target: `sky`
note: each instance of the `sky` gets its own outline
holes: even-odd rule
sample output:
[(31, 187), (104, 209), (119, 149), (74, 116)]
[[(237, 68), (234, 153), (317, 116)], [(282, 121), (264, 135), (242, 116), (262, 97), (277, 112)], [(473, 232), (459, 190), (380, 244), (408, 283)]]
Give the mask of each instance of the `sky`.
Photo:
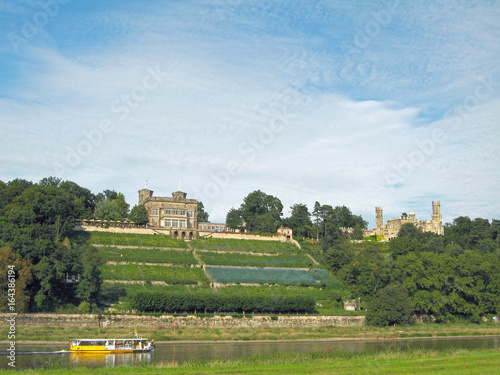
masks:
[(500, 1), (366, 1), (316, 0), (305, 1), (181, 0), (140, 2), (125, 0), (0, 0), (0, 180), (6, 182), (18, 178), (37, 181), (50, 175), (73, 181), (95, 193), (108, 189), (124, 193), (131, 207), (137, 204), (138, 190), (147, 186), (157, 196), (169, 196), (178, 189), (203, 202), (212, 222), (224, 222), (228, 209), (239, 207), (246, 195), (257, 189), (281, 199), (285, 218), (293, 204), (346, 206), (375, 226), (375, 206), (383, 206), (385, 220), (414, 210), (418, 219), (430, 220), (433, 201), (440, 201), (444, 223), (463, 216), (500, 219), (499, 187), (500, 143)]

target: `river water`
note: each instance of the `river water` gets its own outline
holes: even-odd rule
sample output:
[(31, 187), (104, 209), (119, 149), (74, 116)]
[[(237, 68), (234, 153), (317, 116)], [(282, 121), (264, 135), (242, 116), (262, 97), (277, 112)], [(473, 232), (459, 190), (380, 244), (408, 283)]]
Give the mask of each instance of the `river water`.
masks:
[[(313, 351), (341, 351), (358, 352), (370, 349), (380, 351), (398, 348), (406, 350), (425, 349), (443, 350), (451, 348), (491, 348), (500, 347), (500, 337), (496, 336), (489, 337), (420, 338), (410, 339), (378, 340), (343, 340), (329, 341), (323, 340), (284, 342), (234, 342), (212, 343), (177, 343), (157, 344), (154, 352), (130, 354), (85, 354), (68, 353), (67, 345), (42, 344), (34, 345), (16, 344), (15, 369), (41, 368), (53, 365), (70, 363), (78, 366), (95, 367), (108, 367), (137, 364), (139, 362), (145, 362), (151, 364), (175, 361), (179, 363), (194, 360), (229, 359), (236, 359), (264, 353), (285, 352), (305, 353)], [(0, 345), (0, 368), (12, 368), (7, 364), (11, 361), (8, 357), (7, 345)]]

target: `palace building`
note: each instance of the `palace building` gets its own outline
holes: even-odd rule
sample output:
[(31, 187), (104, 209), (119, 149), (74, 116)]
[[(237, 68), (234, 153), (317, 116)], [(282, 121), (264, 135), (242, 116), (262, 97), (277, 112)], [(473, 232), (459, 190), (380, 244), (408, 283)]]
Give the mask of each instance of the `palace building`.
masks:
[(388, 241), (397, 236), (399, 231), (404, 224), (411, 223), (424, 232), (432, 232), (440, 235), (444, 235), (444, 228), (442, 225), (442, 219), (440, 203), (439, 201), (436, 202), (432, 201), (432, 215), (431, 220), (417, 220), (415, 216), (415, 212), (409, 212), (409, 215), (404, 214), (399, 218), (392, 219), (388, 220), (385, 226), (383, 224), (383, 211), (381, 207), (375, 207), (376, 215), (376, 226), (373, 230), (364, 232), (364, 236), (370, 236), (375, 235), (380, 236), (384, 236), (384, 240)]
[(153, 196), (153, 191), (147, 188), (138, 191), (139, 195), (139, 200), (138, 204), (144, 205), (147, 210), (149, 217), (149, 227), (157, 228), (163, 232), (167, 232), (172, 238), (192, 239), (196, 239), (198, 234), (197, 211), (198, 201), (195, 199), (186, 199), (187, 193), (180, 191), (172, 192), (172, 197), (157, 197)]

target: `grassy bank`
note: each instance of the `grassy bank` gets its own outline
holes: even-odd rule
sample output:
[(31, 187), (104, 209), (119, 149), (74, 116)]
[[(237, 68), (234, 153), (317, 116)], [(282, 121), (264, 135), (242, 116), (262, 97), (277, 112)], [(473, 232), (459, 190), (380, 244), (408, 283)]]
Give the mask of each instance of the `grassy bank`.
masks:
[[(444, 351), (426, 350), (406, 351), (394, 350), (382, 352), (367, 352), (359, 353), (339, 352), (321, 353), (317, 352), (304, 354), (288, 353), (274, 353), (235, 360), (197, 361), (180, 365), (173, 363), (163, 363), (156, 365), (140, 365), (136, 367), (105, 368), (91, 370), (84, 368), (53, 365), (50, 369), (18, 371), (17, 374), (30, 375), (86, 374), (90, 373), (98, 375), (111, 374), (204, 374), (271, 374), (360, 374), (369, 373), (370, 375), (387, 374), (496, 374), (500, 365), (500, 348), (479, 350), (454, 350)], [(7, 371), (0, 371), (0, 374), (7, 374)]]
[[(385, 327), (381, 328), (368, 326), (362, 327), (330, 327), (308, 328), (295, 327), (287, 328), (193, 328), (177, 325), (175, 335), (172, 327), (147, 328), (143, 327), (136, 328), (145, 337), (154, 338), (156, 342), (165, 341), (223, 341), (282, 340), (319, 339), (340, 338), (382, 339), (387, 338), (466, 336), (500, 335), (500, 324), (487, 323), (477, 324), (459, 323), (439, 324), (424, 323), (410, 326)], [(123, 337), (133, 330), (129, 328), (108, 328), (104, 329), (83, 327), (16, 327), (16, 339), (18, 343), (25, 341), (67, 341), (71, 338), (84, 337)], [(0, 327), (0, 337), (7, 337), (8, 327)]]

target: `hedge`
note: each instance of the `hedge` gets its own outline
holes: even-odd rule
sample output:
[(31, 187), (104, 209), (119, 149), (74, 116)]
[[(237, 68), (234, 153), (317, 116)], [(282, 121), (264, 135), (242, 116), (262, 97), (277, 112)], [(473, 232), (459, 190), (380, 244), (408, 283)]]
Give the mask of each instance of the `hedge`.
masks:
[(141, 291), (132, 296), (131, 307), (136, 310), (144, 312), (163, 312), (167, 313), (184, 312), (229, 312), (240, 313), (244, 312), (251, 313), (311, 313), (315, 311), (315, 300), (308, 296), (298, 296), (240, 295), (228, 295), (199, 293), (165, 292), (155, 292)]

